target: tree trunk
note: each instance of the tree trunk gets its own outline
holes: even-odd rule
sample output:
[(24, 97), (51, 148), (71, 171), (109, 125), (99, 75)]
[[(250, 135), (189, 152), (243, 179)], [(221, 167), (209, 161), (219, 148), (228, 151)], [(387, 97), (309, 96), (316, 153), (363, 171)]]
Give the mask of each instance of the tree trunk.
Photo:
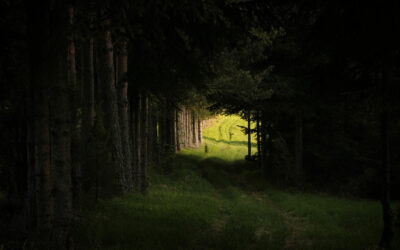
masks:
[(71, 175), (72, 171), (71, 158), (71, 95), (73, 87), (73, 80), (68, 75), (69, 71), (67, 66), (72, 65), (71, 50), (71, 36), (67, 34), (69, 19), (73, 14), (73, 7), (67, 8), (66, 3), (60, 2), (54, 7), (55, 14), (53, 21), (57, 28), (58, 32), (53, 39), (50, 49), (50, 54), (53, 60), (50, 70), (52, 78), (52, 100), (51, 104), (52, 118), (52, 153), (53, 161), (52, 172), (53, 186), (52, 193), (54, 210), (52, 236), (52, 247), (55, 249), (68, 249), (72, 248), (71, 222), (72, 218), (72, 182)]
[[(37, 220), (36, 220), (38, 239), (43, 244), (48, 244), (50, 240), (51, 223), (52, 213), (53, 213), (52, 206), (51, 191), (52, 187), (51, 178), (51, 167), (50, 144), (50, 128), (49, 99), (48, 86), (46, 86), (46, 82), (43, 77), (40, 77), (39, 84), (35, 86), (35, 95), (34, 99), (35, 107), (35, 121), (34, 125), (35, 131), (34, 138), (35, 170), (36, 182), (35, 180), (36, 196), (36, 204)], [(41, 64), (38, 73), (43, 75), (46, 69)]]
[[(82, 185), (81, 184), (82, 177), (81, 172), (81, 150), (82, 141), (80, 121), (81, 118), (79, 113), (79, 109), (81, 106), (81, 98), (77, 79), (76, 56), (76, 48), (74, 39), (71, 37), (68, 41), (68, 54), (67, 58), (68, 64), (68, 82), (70, 86), (70, 90), (72, 91), (71, 116), (71, 132), (72, 140), (71, 138), (72, 150), (71, 154), (72, 176), (72, 185), (74, 205), (78, 207), (81, 202)], [(72, 7), (69, 10), (69, 24), (72, 28), (74, 20), (74, 13)]]
[(200, 145), (202, 142), (202, 123), (201, 119), (198, 119), (198, 139)]
[(393, 222), (393, 213), (390, 204), (390, 180), (391, 176), (390, 155), (389, 132), (389, 118), (388, 109), (389, 109), (387, 101), (388, 81), (392, 80), (390, 74), (389, 76), (388, 65), (385, 65), (382, 73), (383, 77), (382, 82), (382, 110), (380, 119), (381, 127), (381, 151), (382, 155), (381, 172), (382, 189), (381, 196), (381, 200), (383, 220), (383, 231), (381, 237), (380, 244), (383, 248), (388, 250), (392, 249), (392, 244), (394, 235)]
[(256, 131), (257, 143), (257, 147), (258, 161), (261, 167), (262, 167), (262, 162), (263, 162), (262, 158), (261, 145), (261, 135), (260, 118), (260, 112), (261, 111), (257, 110), (256, 119)]
[(198, 126), (197, 115), (195, 111), (193, 111), (192, 116), (192, 125), (193, 123), (192, 127), (193, 131), (192, 130), (193, 136), (193, 144), (196, 149), (198, 146), (198, 134), (197, 129), (198, 131), (197, 126)]
[(129, 112), (128, 89), (127, 72), (128, 68), (127, 47), (127, 43), (128, 42), (124, 41), (119, 44), (118, 63), (118, 70), (117, 74), (119, 91), (119, 113), (120, 117), (121, 137), (122, 150), (124, 162), (124, 179), (126, 180), (127, 190), (132, 190), (133, 188), (131, 166), (132, 168), (132, 157), (130, 145), (129, 116)]
[(248, 136), (248, 157), (250, 160), (251, 156), (251, 120), (250, 111), (248, 111), (248, 130), (247, 128)]
[[(35, 128), (34, 123), (35, 119), (34, 115), (34, 99), (33, 95), (34, 89), (31, 83), (28, 90), (26, 104), (27, 115), (26, 132), (27, 136), (26, 141), (26, 148), (27, 170), (27, 178), (26, 215), (26, 227), (29, 233), (35, 232), (36, 222), (36, 215), (37, 213), (36, 208), (35, 177), (35, 139)], [(31, 82), (33, 78), (31, 75)]]
[(299, 112), (296, 112), (295, 117), (295, 170), (294, 177), (297, 182), (301, 182), (303, 169), (303, 127), (302, 114), (299, 110)]
[(30, 55), (30, 67), (33, 108), (32, 134), (33, 150), (33, 164), (34, 168), (28, 168), (29, 172), (29, 182), (28, 191), (30, 203), (29, 214), (35, 216), (35, 221), (36, 231), (31, 233), (36, 234), (37, 243), (40, 247), (45, 246), (49, 246), (50, 240), (50, 234), (52, 225), (51, 221), (53, 213), (51, 191), (52, 187), (51, 176), (50, 131), (49, 89), (48, 68), (51, 64), (47, 61), (48, 57), (48, 50), (46, 42), (49, 38), (49, 29), (50, 23), (47, 3), (32, 3), (29, 7)]
[(86, 137), (85, 142), (89, 136), (94, 125), (95, 113), (95, 104), (94, 71), (94, 42), (92, 36), (88, 40), (83, 42), (83, 46), (82, 53), (84, 53), (82, 62), (83, 66), (83, 96), (82, 119), (83, 135)]
[(140, 93), (136, 92), (135, 97), (136, 97), (134, 108), (134, 120), (135, 130), (134, 128), (135, 133), (134, 138), (134, 159), (133, 174), (133, 178), (135, 189), (135, 190), (139, 191), (140, 189), (140, 180), (139, 176), (140, 174), (141, 152), (141, 136), (142, 138), (141, 132), (142, 102)]
[(263, 174), (266, 178), (267, 174), (267, 166), (268, 144), (267, 146), (269, 137), (267, 140), (268, 132), (268, 128), (266, 119), (265, 114), (263, 111), (261, 114), (261, 163), (262, 161), (261, 165)]
[(148, 98), (146, 94), (143, 94), (141, 99), (142, 103), (141, 105), (142, 107), (142, 113), (141, 126), (140, 124), (141, 130), (141, 154), (140, 173), (140, 191), (143, 195), (144, 194), (146, 193), (147, 185), (147, 169), (148, 161), (147, 154), (148, 128)]
[[(115, 80), (113, 54), (113, 45), (111, 39), (111, 32), (107, 29), (99, 40), (99, 51), (98, 55), (99, 73), (98, 80), (100, 84), (105, 92), (105, 100), (104, 107), (106, 112), (105, 119), (105, 126), (110, 135), (110, 143), (113, 163), (115, 164), (115, 168), (119, 192), (126, 192), (128, 189), (125, 171), (127, 169), (125, 160), (124, 162), (123, 151), (121, 141), (121, 131), (119, 121), (117, 97), (115, 85)], [(109, 21), (105, 21), (105, 25), (109, 26)]]
[(181, 111), (177, 110), (176, 110), (175, 114), (176, 114), (175, 122), (176, 130), (176, 149), (178, 152), (181, 151), (181, 141), (180, 143), (181, 138), (181, 134), (180, 117)]
[(177, 135), (176, 118), (176, 113), (177, 111), (175, 107), (171, 106), (171, 115), (170, 120), (171, 118), (170, 124), (171, 134), (170, 143), (173, 154), (177, 152)]

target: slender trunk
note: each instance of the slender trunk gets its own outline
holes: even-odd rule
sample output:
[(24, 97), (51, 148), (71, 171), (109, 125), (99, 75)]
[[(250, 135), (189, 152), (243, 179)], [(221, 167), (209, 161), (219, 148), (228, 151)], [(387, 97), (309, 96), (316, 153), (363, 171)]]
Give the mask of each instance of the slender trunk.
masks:
[(197, 115), (195, 111), (193, 111), (192, 116), (192, 125), (193, 123), (192, 127), (193, 131), (192, 130), (193, 136), (193, 141), (194, 147), (198, 148), (198, 139), (197, 126), (198, 124), (197, 119)]
[(202, 123), (201, 119), (198, 119), (198, 139), (200, 145), (202, 142)]
[(146, 194), (147, 184), (147, 167), (148, 163), (147, 152), (148, 122), (148, 98), (146, 94), (142, 94), (142, 109), (141, 130), (141, 153), (140, 174), (140, 190), (142, 194)]
[[(48, 244), (50, 238), (52, 210), (52, 206), (51, 191), (52, 187), (51, 178), (51, 167), (50, 144), (50, 130), (49, 99), (48, 86), (42, 84), (46, 83), (42, 77), (39, 86), (35, 86), (36, 90), (35, 97), (35, 122), (34, 126), (35, 130), (34, 138), (35, 170), (36, 182), (35, 180), (36, 196), (35, 194), (36, 200), (37, 224), (37, 232), (39, 241), (44, 244)], [(41, 67), (39, 74), (44, 74), (45, 68)]]
[(383, 70), (382, 93), (382, 110), (380, 119), (381, 127), (381, 150), (382, 154), (381, 173), (382, 190), (381, 197), (382, 212), (383, 218), (383, 230), (380, 241), (380, 246), (388, 250), (392, 249), (392, 244), (394, 235), (393, 222), (393, 213), (390, 204), (390, 180), (391, 176), (390, 155), (389, 132), (389, 115), (387, 99), (388, 83), (391, 79), (391, 75), (389, 75), (388, 65), (385, 65)]
[(303, 127), (302, 114), (299, 110), (299, 112), (296, 112), (295, 117), (295, 171), (294, 176), (296, 181), (300, 182), (302, 178), (303, 166)]
[(49, 27), (50, 23), (49, 16), (49, 12), (45, 3), (30, 3), (29, 10), (30, 52), (30, 67), (33, 108), (32, 136), (33, 146), (33, 168), (29, 168), (29, 177), (30, 183), (29, 187), (30, 201), (30, 215), (36, 216), (35, 221), (36, 231), (31, 233), (36, 234), (37, 242), (39, 246), (48, 246), (50, 242), (50, 234), (52, 225), (51, 221), (53, 212), (52, 207), (51, 187), (52, 189), (51, 176), (50, 131), (49, 89), (48, 66), (52, 64), (48, 62), (47, 47), (45, 41), (49, 40)]
[(170, 138), (170, 147), (173, 153), (175, 153), (177, 152), (176, 137), (176, 110), (175, 108), (171, 106), (170, 117), (170, 129), (171, 133)]
[(94, 42), (92, 36), (88, 40), (83, 42), (83, 49), (82, 53), (84, 54), (82, 62), (83, 66), (83, 81), (82, 85), (83, 91), (83, 96), (82, 119), (83, 135), (87, 138), (89, 136), (94, 125), (95, 113), (95, 99), (94, 76)]
[(32, 233), (36, 226), (36, 216), (37, 212), (36, 209), (35, 176), (35, 159), (34, 150), (35, 140), (34, 132), (35, 134), (34, 117), (34, 102), (33, 93), (34, 89), (32, 85), (30, 85), (27, 95), (26, 105), (27, 115), (26, 132), (27, 136), (26, 141), (26, 148), (27, 170), (27, 183), (26, 216), (27, 220), (26, 225), (28, 232)]
[[(123, 193), (128, 190), (127, 181), (125, 178), (126, 162), (124, 161), (123, 152), (121, 141), (121, 132), (119, 120), (118, 110), (117, 95), (115, 85), (113, 46), (111, 38), (111, 32), (107, 29), (103, 34), (102, 38), (99, 41), (99, 75), (98, 80), (100, 84), (105, 92), (105, 100), (104, 107), (106, 112), (105, 119), (106, 127), (110, 136), (110, 143), (113, 162), (114, 163), (119, 191)], [(105, 21), (106, 26), (109, 25), (109, 21)]]
[[(81, 147), (80, 149), (82, 143), (81, 138), (81, 130), (79, 124), (80, 117), (79, 110), (81, 106), (81, 101), (79, 88), (77, 79), (76, 56), (76, 48), (74, 39), (70, 38), (68, 41), (68, 54), (67, 58), (68, 70), (68, 82), (71, 92), (72, 90), (71, 103), (71, 122), (72, 150), (71, 154), (72, 176), (72, 185), (74, 205), (79, 206), (80, 204), (80, 197), (82, 192), (81, 177), (81, 161), (80, 157)], [(69, 10), (69, 24), (72, 28), (74, 19), (74, 13), (72, 7)]]
[(260, 165), (261, 167), (262, 165), (262, 160), (261, 143), (261, 136), (260, 119), (260, 112), (261, 111), (257, 110), (256, 119), (256, 131), (257, 143), (257, 147), (258, 161)]
[(132, 162), (132, 157), (130, 145), (129, 114), (128, 89), (127, 72), (128, 68), (127, 47), (127, 43), (128, 42), (124, 41), (119, 44), (118, 63), (118, 70), (117, 75), (119, 91), (119, 112), (120, 118), (121, 136), (121, 140), (122, 150), (124, 162), (124, 169), (123, 173), (125, 174), (124, 179), (126, 180), (127, 190), (132, 190), (133, 187), (131, 170)]
[(52, 115), (52, 152), (53, 162), (52, 171), (53, 187), (52, 192), (54, 211), (52, 237), (52, 247), (55, 249), (68, 249), (72, 248), (71, 222), (72, 218), (72, 187), (71, 140), (71, 106), (71, 94), (73, 86), (73, 80), (69, 75), (68, 66), (72, 65), (73, 60), (71, 57), (71, 41), (66, 31), (68, 30), (68, 20), (73, 14), (73, 7), (67, 8), (66, 3), (60, 2), (55, 7), (56, 16), (54, 22), (59, 32), (54, 38), (50, 47), (50, 52), (52, 56), (52, 65), (50, 70), (52, 78), (51, 78), (53, 86), (51, 107)]
[(188, 147), (193, 147), (193, 140), (192, 135), (193, 137), (192, 128), (193, 128), (192, 123), (193, 125), (192, 121), (192, 117), (191, 112), (192, 112), (191, 110), (187, 110), (187, 125), (188, 141)]
[(251, 156), (251, 122), (250, 111), (248, 111), (248, 130), (247, 128), (248, 136), (248, 157), (250, 160)]
[(261, 169), (265, 178), (267, 175), (267, 158), (268, 152), (267, 154), (268, 146), (268, 138), (267, 140), (268, 133), (266, 117), (264, 112), (262, 112), (261, 115), (261, 159)]
[(186, 108), (184, 107), (182, 107), (181, 118), (181, 127), (182, 135), (181, 139), (182, 143), (182, 147), (187, 147), (187, 135), (186, 118)]
[(135, 129), (134, 146), (135, 150), (134, 151), (134, 158), (135, 160), (133, 170), (133, 175), (134, 185), (136, 190), (140, 190), (140, 177), (139, 179), (140, 174), (141, 152), (141, 136), (142, 138), (141, 131), (142, 103), (141, 98), (143, 97), (139, 94), (141, 93), (136, 93), (136, 98), (134, 110), (134, 121)]
[(181, 134), (180, 119), (180, 114), (181, 112), (177, 110), (176, 110), (175, 114), (176, 116), (175, 120), (176, 132), (176, 149), (178, 152), (181, 151), (181, 144), (180, 140), (181, 137), (180, 132)]

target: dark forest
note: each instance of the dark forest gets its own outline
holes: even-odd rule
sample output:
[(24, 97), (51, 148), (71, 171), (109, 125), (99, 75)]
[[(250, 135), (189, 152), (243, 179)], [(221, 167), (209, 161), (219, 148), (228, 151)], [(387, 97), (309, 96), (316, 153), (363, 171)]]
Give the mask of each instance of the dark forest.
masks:
[(73, 1), (66, 0), (0, 0), (0, 93), (0, 250), (17, 249), (335, 249), (400, 249), (400, 35), (400, 2), (393, 1), (273, 0), (156, 0)]

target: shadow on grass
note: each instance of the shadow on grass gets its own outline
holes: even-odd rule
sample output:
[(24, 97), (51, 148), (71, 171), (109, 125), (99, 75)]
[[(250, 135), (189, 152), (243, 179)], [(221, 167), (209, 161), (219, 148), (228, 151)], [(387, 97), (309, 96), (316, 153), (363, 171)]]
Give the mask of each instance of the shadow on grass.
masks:
[[(211, 141), (217, 143), (225, 143), (229, 145), (238, 146), (247, 146), (248, 144), (248, 142), (244, 141), (231, 141), (221, 140), (217, 140), (217, 139), (205, 136), (203, 136), (203, 138)], [(258, 145), (255, 143), (251, 143), (252, 148), (253, 147), (255, 147)]]
[(265, 186), (265, 179), (262, 177), (261, 172), (257, 163), (244, 160), (229, 161), (216, 157), (202, 158), (201, 156), (193, 155), (178, 155), (176, 160), (180, 163), (176, 165), (183, 166), (192, 166), (197, 173), (217, 189), (224, 189), (232, 186), (241, 189), (248, 189), (251, 185), (251, 188)]

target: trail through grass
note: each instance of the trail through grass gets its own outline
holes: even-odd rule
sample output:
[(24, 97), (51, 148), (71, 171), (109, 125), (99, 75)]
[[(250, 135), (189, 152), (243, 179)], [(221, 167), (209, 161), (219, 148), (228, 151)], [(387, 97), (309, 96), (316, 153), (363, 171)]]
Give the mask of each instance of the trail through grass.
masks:
[[(87, 249), (373, 249), (378, 242), (382, 226), (379, 202), (366, 200), (350, 200), (323, 194), (296, 193), (279, 190), (268, 185), (261, 175), (257, 165), (243, 160), (247, 152), (247, 136), (242, 133), (237, 125), (245, 126), (246, 122), (235, 116), (219, 116), (213, 125), (204, 131), (204, 141), (201, 149), (185, 149), (172, 160), (161, 166), (150, 169), (149, 178), (149, 191), (147, 195), (131, 194), (116, 198), (99, 202), (96, 207), (90, 209), (90, 213), (83, 215), (84, 220), (75, 229), (77, 243)], [(400, 246), (396, 237), (396, 247)], [(204, 152), (207, 144), (208, 152)]]

